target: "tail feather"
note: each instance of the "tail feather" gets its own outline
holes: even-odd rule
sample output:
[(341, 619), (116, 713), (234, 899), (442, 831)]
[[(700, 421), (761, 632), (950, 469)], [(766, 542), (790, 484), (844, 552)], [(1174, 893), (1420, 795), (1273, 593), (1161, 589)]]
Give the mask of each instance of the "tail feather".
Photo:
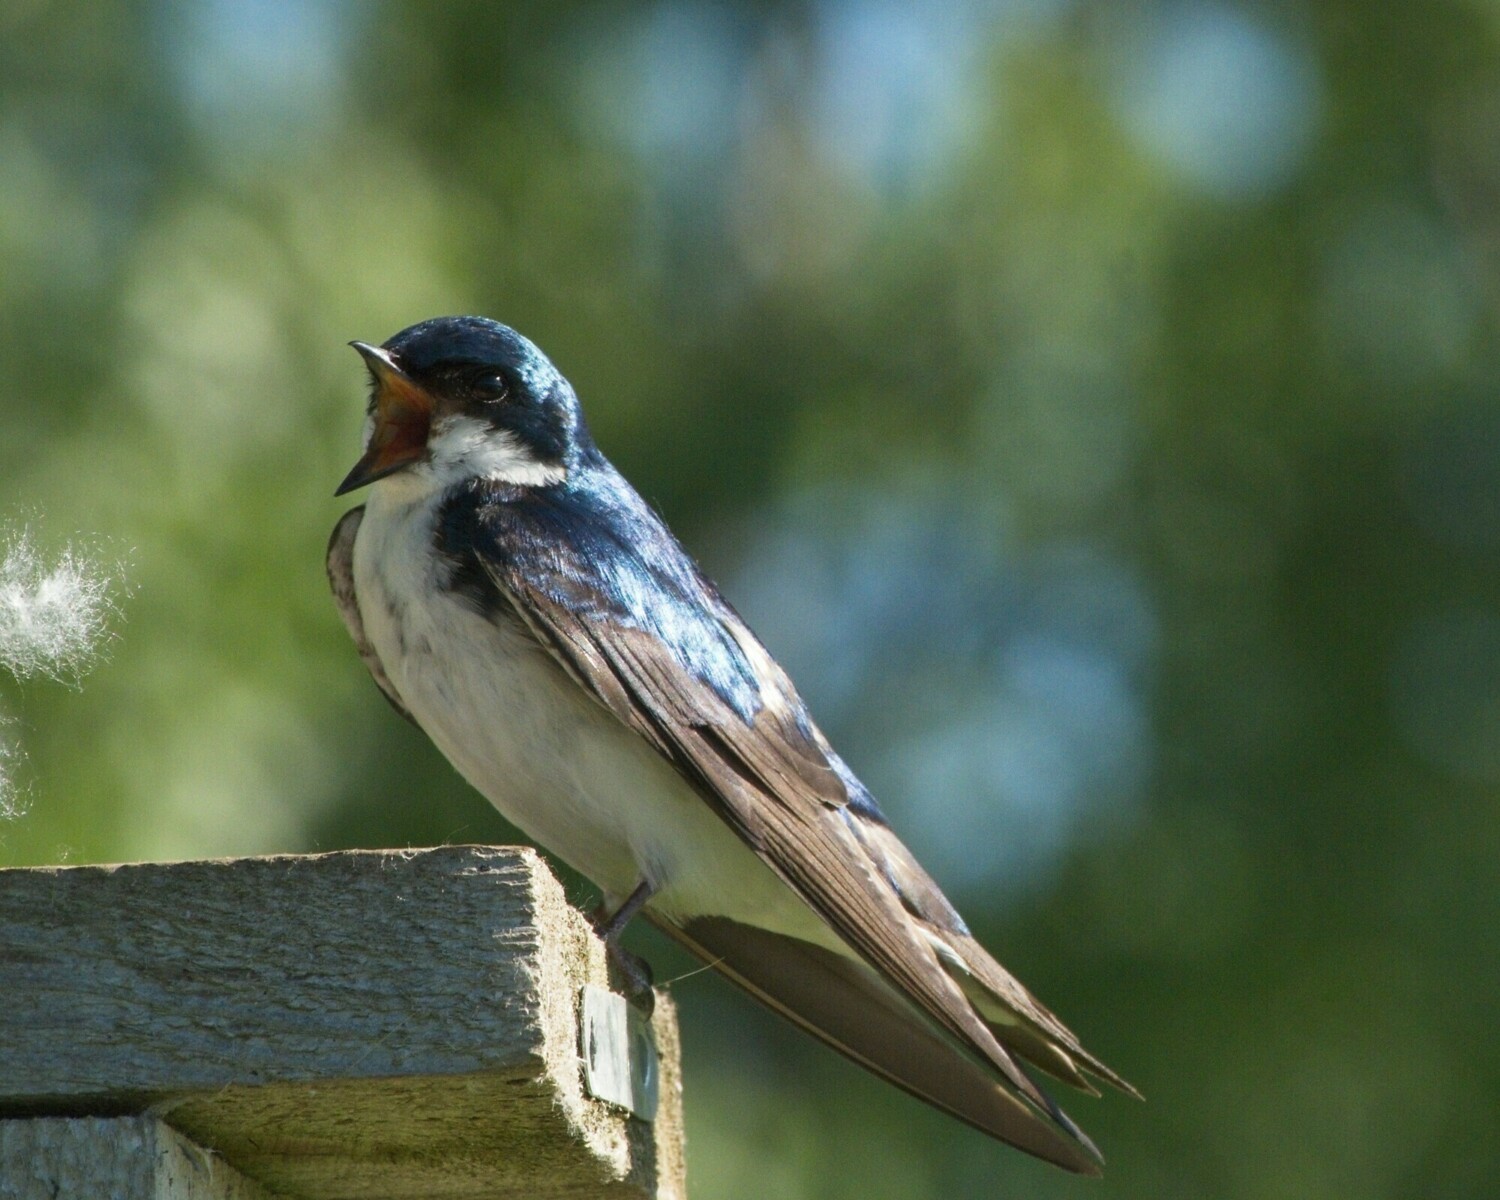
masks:
[(947, 898), (896, 834), (881, 822), (852, 820), (848, 823), (866, 852), (885, 877), (950, 978), (959, 986), (971, 1007), (1005, 1049), (1048, 1074), (1087, 1093), (1099, 1094), (1084, 1072), (1140, 1099), (1139, 1094), (1130, 1084), (1085, 1049), (1077, 1037), (974, 939)]
[(1057, 1165), (1081, 1174), (1099, 1175), (1103, 1159), (1094, 1145), (1044, 1092), (1040, 1107), (997, 1077), (994, 1066), (986, 1066), (954, 1044), (868, 968), (854, 960), (806, 942), (722, 918), (698, 918), (681, 927), (652, 918), (666, 932), (767, 1005), (850, 1058), (920, 1098), (992, 1136)]
[(971, 936), (932, 932), (928, 936), (944, 941), (950, 950), (939, 957), (1002, 1044), (1037, 1068), (1092, 1095), (1099, 1094), (1084, 1072), (1139, 1100), (1143, 1097), (1131, 1084), (1083, 1047), (1076, 1035), (1040, 1002)]

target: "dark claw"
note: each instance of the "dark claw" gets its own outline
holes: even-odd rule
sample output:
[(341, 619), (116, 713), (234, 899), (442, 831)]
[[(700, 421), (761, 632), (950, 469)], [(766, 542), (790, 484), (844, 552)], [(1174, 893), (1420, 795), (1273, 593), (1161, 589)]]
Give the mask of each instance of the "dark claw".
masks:
[(650, 882), (642, 881), (622, 904), (612, 913), (602, 903), (594, 918), (595, 930), (605, 943), (613, 973), (623, 985), (621, 990), (628, 1000), (649, 1018), (655, 1008), (652, 972), (645, 960), (625, 950), (619, 943), (620, 937), (631, 920), (649, 900), (654, 890)]
[(654, 1009), (654, 992), (652, 971), (646, 960), (626, 950), (616, 942), (607, 940), (606, 945), (612, 978), (629, 1002), (644, 1013), (649, 1019)]

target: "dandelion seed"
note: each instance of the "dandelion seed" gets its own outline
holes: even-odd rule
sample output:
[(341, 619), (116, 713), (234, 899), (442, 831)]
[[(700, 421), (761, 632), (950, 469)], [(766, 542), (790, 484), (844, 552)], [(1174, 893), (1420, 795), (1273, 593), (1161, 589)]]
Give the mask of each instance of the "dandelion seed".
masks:
[[(0, 532), (0, 665), (21, 681), (39, 675), (74, 684), (102, 655), (109, 636), (108, 621), (117, 611), (114, 593), (124, 588), (123, 573), (68, 544), (50, 561), (36, 549), (29, 527)], [(0, 819), (13, 819), (25, 812), (25, 791), (16, 781), (16, 769), (24, 754), (10, 732), (13, 719), (0, 711)]]
[(107, 622), (117, 609), (112, 594), (116, 586), (116, 573), (68, 544), (50, 563), (38, 552), (29, 529), (25, 527), (4, 537), (0, 569), (0, 665), (19, 679), (41, 676), (74, 683), (100, 655), (108, 635)]

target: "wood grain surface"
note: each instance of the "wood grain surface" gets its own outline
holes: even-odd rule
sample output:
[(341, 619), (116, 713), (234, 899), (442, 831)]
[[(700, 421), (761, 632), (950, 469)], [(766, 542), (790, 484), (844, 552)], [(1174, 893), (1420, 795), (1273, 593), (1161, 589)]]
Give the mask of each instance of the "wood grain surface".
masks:
[(466, 846), (195, 862), (0, 870), (0, 1117), (147, 1115), (159, 1117), (254, 1180), (289, 1195), (326, 1197), (679, 1196), (683, 1188), (680, 1079), (674, 1012), (661, 995), (652, 1027), (661, 1054), (661, 1111), (649, 1125), (584, 1094), (578, 1052), (579, 989), (608, 981), (603, 948), (540, 857), (530, 850)]

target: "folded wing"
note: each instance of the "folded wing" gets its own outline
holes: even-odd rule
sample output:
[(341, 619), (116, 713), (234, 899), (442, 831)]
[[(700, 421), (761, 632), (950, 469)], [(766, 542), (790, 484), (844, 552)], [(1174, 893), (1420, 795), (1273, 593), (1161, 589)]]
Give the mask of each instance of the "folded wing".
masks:
[[(601, 582), (576, 550), (580, 540), (552, 537), (546, 497), (533, 496), (484, 510), (487, 545), (477, 556), (500, 594), (583, 688), (672, 762), (703, 798), (855, 952), (862, 964), (787, 938), (724, 920), (695, 920), (671, 932), (768, 1004), (862, 1064), (996, 1137), (1076, 1171), (1097, 1171), (1098, 1152), (1016, 1061), (1018, 1056), (1070, 1083), (1093, 1091), (1079, 1068), (1128, 1088), (981, 949), (816, 729), (785, 674), (660, 525), (657, 537), (621, 536), (611, 546), (612, 569), (640, 574)], [(670, 628), (634, 601), (651, 596), (679, 597)]]

